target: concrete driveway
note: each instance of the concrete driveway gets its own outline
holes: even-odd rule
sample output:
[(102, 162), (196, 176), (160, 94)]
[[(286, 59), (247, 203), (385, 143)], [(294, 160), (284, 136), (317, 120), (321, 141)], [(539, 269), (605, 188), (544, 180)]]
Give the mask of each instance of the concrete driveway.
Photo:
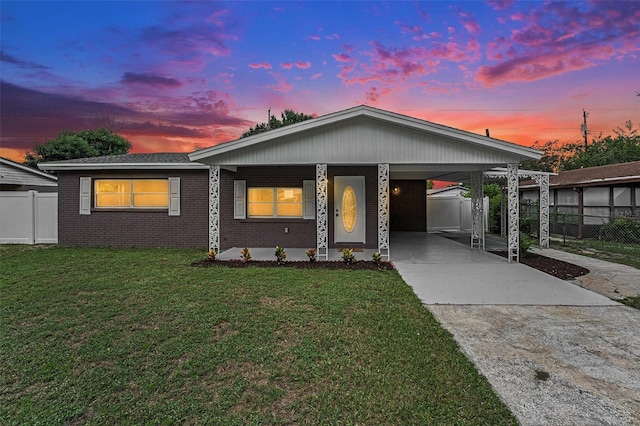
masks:
[[(447, 329), (523, 425), (640, 425), (640, 311), (617, 303), (600, 295), (518, 264), (509, 264), (504, 260), (432, 234), (416, 233), (391, 234), (392, 257), (399, 272), (441, 324)], [(632, 270), (626, 279), (640, 279)]]

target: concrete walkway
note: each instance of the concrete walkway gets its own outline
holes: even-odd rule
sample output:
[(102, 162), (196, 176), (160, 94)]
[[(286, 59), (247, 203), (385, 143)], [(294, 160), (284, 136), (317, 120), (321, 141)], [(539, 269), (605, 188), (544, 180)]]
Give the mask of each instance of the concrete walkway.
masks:
[(588, 269), (590, 273), (586, 275), (579, 277), (572, 281), (574, 284), (613, 299), (635, 296), (640, 295), (640, 270), (629, 266), (610, 262), (553, 249), (532, 249), (531, 251), (538, 254), (571, 263)]

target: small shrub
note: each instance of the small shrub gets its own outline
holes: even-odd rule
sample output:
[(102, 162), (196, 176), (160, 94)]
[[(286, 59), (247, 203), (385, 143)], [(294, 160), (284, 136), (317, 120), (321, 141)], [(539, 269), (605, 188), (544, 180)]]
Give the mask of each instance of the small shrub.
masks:
[(215, 250), (211, 249), (210, 249), (207, 254), (207, 259), (210, 260), (215, 260), (216, 258), (216, 254)]
[(277, 259), (277, 263), (279, 264), (283, 264), (284, 263), (287, 256), (286, 252), (285, 252), (284, 248), (281, 247), (277, 245), (276, 247), (275, 245), (275, 255)]
[(354, 264), (356, 261), (354, 253), (354, 249), (350, 248), (345, 248), (343, 249), (342, 250), (342, 261), (346, 264), (351, 265), (349, 264)]
[(371, 255), (373, 263), (377, 264), (378, 266), (381, 262), (381, 254), (378, 252), (376, 252)]
[(311, 248), (313, 249), (306, 250), (305, 253), (308, 257), (309, 258), (309, 262), (314, 262), (318, 259), (316, 257), (317, 253), (317, 249), (315, 248)]
[(527, 257), (529, 253), (528, 252), (528, 251), (535, 241), (529, 237), (526, 233), (522, 232), (520, 232), (519, 244), (520, 256), (523, 257)]
[(241, 252), (241, 256), (242, 260), (246, 262), (251, 260), (251, 256), (249, 248), (245, 247)]

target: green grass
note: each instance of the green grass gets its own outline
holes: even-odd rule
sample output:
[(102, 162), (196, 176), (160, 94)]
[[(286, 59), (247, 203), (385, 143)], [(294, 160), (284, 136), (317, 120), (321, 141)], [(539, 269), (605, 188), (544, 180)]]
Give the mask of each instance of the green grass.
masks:
[(188, 264), (204, 257), (204, 253), (186, 250), (148, 249), (74, 249), (55, 247), (0, 246), (0, 415), (4, 425), (111, 424), (515, 424), (516, 420), (484, 379), (396, 273), (372, 271), (301, 270), (290, 268), (194, 268)]
[(623, 243), (595, 240), (584, 240), (567, 240), (565, 243), (553, 242), (550, 247), (569, 252), (591, 257), (611, 262), (623, 264), (640, 269), (640, 244)]
[(621, 299), (616, 300), (634, 308), (639, 309), (640, 309), (640, 295), (632, 297), (628, 297)]

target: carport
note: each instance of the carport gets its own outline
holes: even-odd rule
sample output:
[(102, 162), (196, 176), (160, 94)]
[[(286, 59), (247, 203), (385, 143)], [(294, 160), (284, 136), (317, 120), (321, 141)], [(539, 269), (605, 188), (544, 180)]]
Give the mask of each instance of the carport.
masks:
[[(188, 154), (190, 159), (209, 166), (209, 247), (217, 251), (225, 244), (251, 247), (256, 239), (262, 243), (256, 247), (268, 247), (277, 244), (291, 248), (316, 247), (320, 259), (328, 259), (332, 249), (343, 247), (375, 249), (386, 259), (392, 259), (389, 237), (391, 230), (423, 231), (426, 190), (426, 179), (470, 183), (472, 191), (472, 219), (471, 248), (484, 248), (483, 203), (484, 173), (499, 167), (504, 168), (508, 197), (508, 262), (519, 260), (519, 235), (518, 168), (520, 162), (540, 158), (540, 151), (481, 135), (403, 115), (366, 106), (359, 106)], [(295, 220), (288, 221), (277, 214), (251, 216), (250, 190), (261, 186), (286, 189), (296, 186), (301, 191), (303, 208)], [(402, 194), (410, 195), (401, 202), (393, 199), (401, 200)], [(315, 243), (310, 237), (315, 232)]]

